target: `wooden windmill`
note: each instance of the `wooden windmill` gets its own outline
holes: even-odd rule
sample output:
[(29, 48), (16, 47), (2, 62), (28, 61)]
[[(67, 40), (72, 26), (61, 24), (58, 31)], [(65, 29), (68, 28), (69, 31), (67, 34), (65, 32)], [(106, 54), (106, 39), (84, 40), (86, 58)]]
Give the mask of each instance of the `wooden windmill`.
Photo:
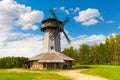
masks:
[(67, 16), (63, 22), (59, 20), (58, 19), (56, 16), (56, 15), (53, 10), (53, 9), (51, 10), (50, 11), (53, 16), (53, 18), (49, 18), (43, 21), (42, 22), (42, 26), (41, 24), (40, 30), (44, 32), (44, 42), (42, 53), (41, 53), (36, 56), (29, 59), (30, 64), (30, 68), (37, 69), (56, 69), (71, 68), (71, 63), (73, 59), (61, 53), (60, 37), (60, 33), (63, 32), (66, 38), (66, 39), (68, 42), (69, 43), (71, 42), (64, 30), (64, 26), (69, 20)]
[(53, 10), (50, 11), (54, 18), (50, 18), (46, 20), (42, 21), (42, 24), (40, 29), (42, 29), (40, 30), (44, 32), (44, 41), (43, 52), (48, 52), (52, 51), (61, 52), (60, 37), (60, 33), (63, 32), (69, 44), (71, 42), (69, 38), (65, 32), (64, 30), (64, 26), (69, 20), (67, 16), (65, 20), (64, 21), (64, 22), (59, 21), (56, 16)]

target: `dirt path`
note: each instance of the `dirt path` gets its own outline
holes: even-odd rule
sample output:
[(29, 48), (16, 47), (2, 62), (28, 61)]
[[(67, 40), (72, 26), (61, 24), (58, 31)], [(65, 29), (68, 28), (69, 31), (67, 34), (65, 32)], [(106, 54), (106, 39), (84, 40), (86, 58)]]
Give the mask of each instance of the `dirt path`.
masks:
[(70, 71), (57, 72), (57, 74), (64, 76), (70, 77), (74, 79), (75, 80), (107, 80), (107, 79), (99, 77), (89, 75), (80, 73), (81, 70), (68, 70)]
[[(104, 78), (103, 78), (90, 75), (80, 73), (80, 71), (83, 71), (81, 70), (67, 70), (65, 71), (50, 72), (46, 72), (49, 73), (55, 73), (62, 76), (65, 76), (73, 78), (75, 80), (108, 80)], [(37, 73), (42, 73), (44, 72), (36, 71), (31, 71), (23, 69), (9, 69), (6, 71), (19, 72), (24, 72)]]

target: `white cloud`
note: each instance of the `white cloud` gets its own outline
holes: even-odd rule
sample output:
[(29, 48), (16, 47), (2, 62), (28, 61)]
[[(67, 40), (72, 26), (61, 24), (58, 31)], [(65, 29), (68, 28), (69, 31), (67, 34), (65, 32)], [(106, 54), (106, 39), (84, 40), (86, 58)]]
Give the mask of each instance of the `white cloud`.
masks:
[[(10, 32), (7, 34), (0, 34), (0, 57), (9, 56), (21, 56), (32, 57), (42, 52), (43, 44), (43, 36), (39, 35), (35, 35), (28, 33), (26, 34), (18, 32), (16, 33), (10, 33)], [(102, 35), (93, 35), (89, 36), (85, 35), (81, 35), (73, 38), (74, 37), (69, 36), (72, 41), (70, 45), (67, 42), (63, 34), (61, 34), (61, 41), (62, 51), (65, 48), (67, 48), (71, 46), (76, 47), (74, 48), (79, 48), (80, 45), (84, 43), (89, 44), (89, 45), (97, 43), (104, 42), (105, 38), (105, 36), (101, 34)], [(67, 34), (70, 34), (68, 33), (70, 32), (66, 31)]]
[[(30, 29), (34, 30), (37, 29), (37, 26), (35, 26), (35, 22), (36, 23), (40, 22), (40, 19), (41, 21), (44, 15), (42, 11), (34, 10), (31, 9), (31, 7), (27, 7), (27, 6), (20, 4), (19, 5), (16, 1), (12, 0), (3, 0), (1, 1), (0, 2), (0, 27), (7, 26), (14, 26), (18, 25), (16, 26), (21, 26), (22, 29), (26, 29), (26, 30)], [(28, 25), (29, 23), (29, 27)]]
[(80, 11), (80, 8), (79, 7), (75, 7), (77, 8), (73, 9), (73, 13), (77, 13), (75, 12)]
[(65, 10), (65, 8), (64, 7), (60, 7), (60, 10)]
[(87, 26), (93, 25), (98, 23), (97, 17), (98, 18), (103, 21), (104, 20), (101, 16), (99, 11), (100, 10), (96, 9), (89, 8), (85, 10), (79, 12), (79, 15), (74, 17), (74, 18), (76, 22), (80, 22), (84, 25)]
[(106, 21), (106, 23), (113, 23), (113, 21), (111, 19), (110, 21)]
[(31, 7), (28, 7), (24, 5), (20, 4), (19, 4), (14, 0), (3, 0), (1, 1), (0, 2), (0, 33), (1, 31), (0, 36), (0, 57), (7, 56), (27, 56), (29, 57), (36, 54), (40, 53), (42, 46), (41, 48), (42, 44), (42, 36), (38, 35), (34, 35), (29, 33), (28, 35), (26, 32), (26, 34), (19, 32), (13, 32), (12, 30), (16, 28), (16, 26), (19, 26), (21, 29), (26, 30), (30, 30), (28, 29), (35, 30), (38, 28), (36, 24), (36, 23), (40, 23), (40, 19), (41, 21), (44, 15), (42, 11), (34, 10), (31, 9)]
[(93, 25), (98, 23), (99, 22), (95, 19), (91, 19), (86, 21), (85, 21), (81, 24), (87, 26)]
[[(62, 34), (61, 38), (62, 36), (61, 41), (62, 50), (65, 48), (70, 48), (68, 47), (73, 46), (75, 48), (79, 48), (80, 45), (84, 43), (87, 44), (91, 45), (96, 44), (98, 44), (102, 42), (103, 44), (106, 38), (103, 34), (97, 35), (91, 35), (89, 36), (85, 35), (81, 35), (76, 37), (72, 37), (68, 35), (70, 37), (71, 41), (71, 44), (70, 45), (68, 44), (66, 39), (63, 34)], [(68, 34), (68, 32), (66, 33)]]
[(67, 14), (69, 14), (69, 10), (66, 10), (65, 7), (60, 7), (59, 9)]
[(117, 27), (120, 29), (120, 26)]
[(65, 9), (65, 7), (61, 7), (59, 8), (52, 8), (55, 10), (60, 10), (64, 12), (68, 15), (71, 13), (75, 14), (76, 12), (80, 11), (80, 8), (79, 7), (73, 8)]
[[(7, 38), (3, 40), (5, 41), (0, 42), (1, 43), (2, 43), (0, 47), (0, 57), (7, 56), (21, 56), (32, 57), (32, 56), (37, 54), (41, 52), (42, 46), (43, 37), (39, 35), (28, 34), (18, 33), (10, 33), (12, 34), (6, 35)], [(1, 36), (0, 39), (2, 38)]]
[(81, 38), (77, 37), (79, 38), (73, 39), (73, 41), (71, 45), (76, 47), (77, 49), (81, 44), (85, 43), (91, 45), (96, 44), (100, 44), (98, 43), (104, 42), (106, 37), (105, 36), (101, 34), (102, 35), (97, 35), (85, 36)]
[(37, 26), (34, 25), (34, 23), (39, 22), (41, 21), (39, 20), (43, 18), (43, 12), (37, 11), (33, 11), (28, 13), (27, 13), (20, 16), (19, 20), (17, 22), (18, 25), (22, 25), (24, 27), (21, 29), (26, 30), (33, 29), (33, 30), (37, 29)]

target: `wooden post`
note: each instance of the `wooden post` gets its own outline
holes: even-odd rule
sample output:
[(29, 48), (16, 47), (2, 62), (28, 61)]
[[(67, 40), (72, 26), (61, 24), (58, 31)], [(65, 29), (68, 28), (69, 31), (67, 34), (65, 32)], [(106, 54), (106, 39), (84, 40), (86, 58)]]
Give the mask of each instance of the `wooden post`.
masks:
[(47, 63), (45, 63), (46, 65), (46, 70), (47, 68)]
[(63, 69), (63, 63), (58, 63), (61, 65), (61, 69)]
[(56, 69), (56, 63), (54, 63), (54, 69)]

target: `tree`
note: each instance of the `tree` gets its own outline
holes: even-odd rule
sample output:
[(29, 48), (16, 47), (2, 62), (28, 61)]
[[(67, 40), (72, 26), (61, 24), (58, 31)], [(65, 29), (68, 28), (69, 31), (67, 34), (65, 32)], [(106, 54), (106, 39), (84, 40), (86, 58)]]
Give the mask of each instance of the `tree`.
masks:
[(115, 62), (116, 64), (120, 64), (120, 34), (118, 34), (117, 36), (116, 34), (115, 41), (116, 41), (115, 46)]
[(106, 62), (106, 56), (107, 56), (105, 52), (105, 45), (102, 43), (101, 42), (98, 46), (97, 53), (98, 51), (98, 55), (99, 63), (97, 64), (105, 64)]
[(98, 58), (99, 60), (98, 56), (99, 58), (98, 50), (98, 45), (93, 45), (92, 47), (91, 45), (90, 56), (90, 64), (98, 64), (99, 62)]
[(72, 47), (68, 48), (63, 50), (63, 53), (75, 59), (75, 62), (73, 63), (78, 64), (76, 63), (83, 64), (113, 64), (111, 65), (116, 64), (120, 64), (120, 34), (119, 34), (115, 36), (111, 35), (107, 38), (106, 37), (105, 43), (101, 43), (96, 45), (97, 44), (93, 45), (90, 46), (86, 44), (82, 44), (79, 48), (80, 49), (75, 49)]
[(25, 57), (2, 57), (4, 58), (0, 58), (0, 68), (22, 68), (23, 63), (27, 61), (29, 59)]
[(64, 54), (74, 59), (73, 64), (76, 63), (77, 55), (76, 49), (75, 51), (74, 48), (71, 46), (70, 48), (66, 48), (61, 52)]
[(111, 62), (109, 63), (114, 64), (115, 60), (115, 40), (113, 36), (114, 35), (110, 35), (109, 40), (108, 48), (109, 52), (108, 50), (109, 54), (109, 56), (108, 54), (110, 61)]
[(79, 51), (79, 55), (78, 53), (79, 57), (80, 64), (89, 64), (90, 60), (90, 46), (86, 44), (84, 44), (80, 46)]

